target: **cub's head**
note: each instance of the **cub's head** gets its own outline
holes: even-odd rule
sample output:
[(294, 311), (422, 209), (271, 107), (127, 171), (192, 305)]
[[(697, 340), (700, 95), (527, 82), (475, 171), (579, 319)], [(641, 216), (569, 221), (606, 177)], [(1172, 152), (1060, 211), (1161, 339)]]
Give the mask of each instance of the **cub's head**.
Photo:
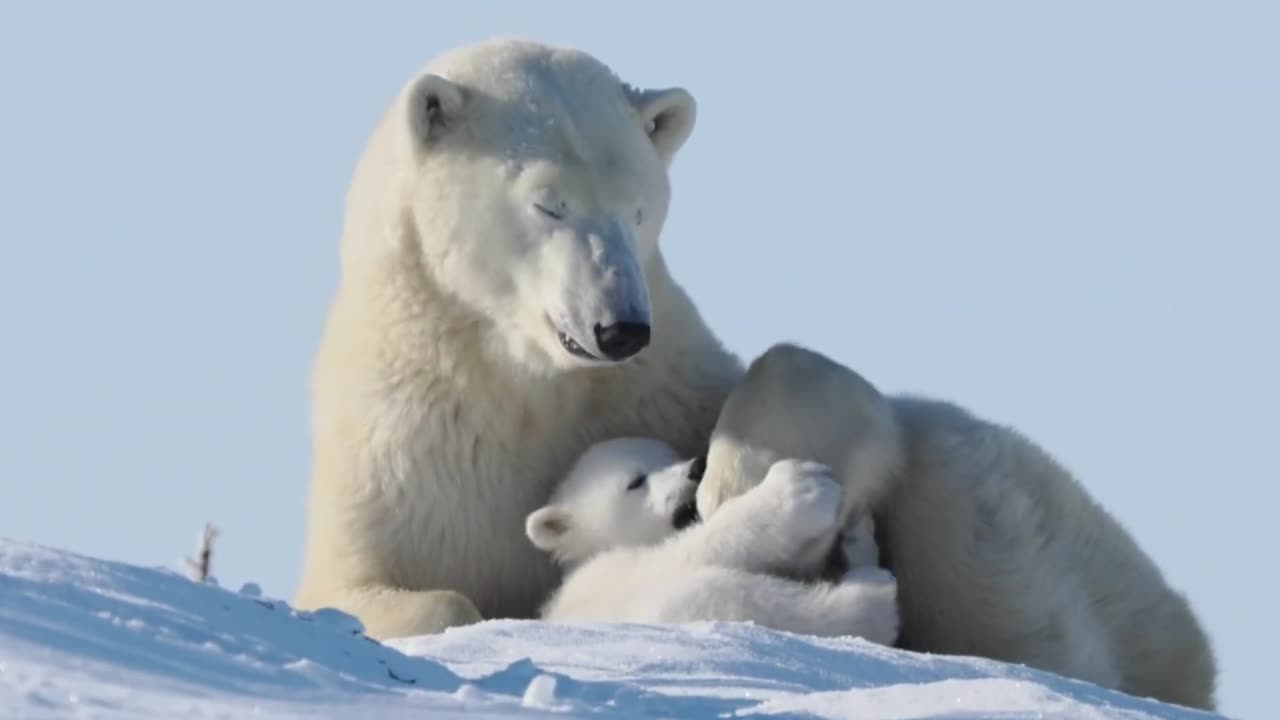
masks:
[(704, 464), (701, 460), (681, 461), (671, 447), (659, 441), (642, 438), (619, 438), (596, 444), (584, 453), (554, 492), (548, 505), (530, 514), (526, 521), (526, 534), (537, 547), (553, 554), (560, 564), (574, 565), (613, 547), (651, 545), (659, 542), (697, 520), (694, 497)]
[(640, 91), (626, 85), (603, 64), (583, 52), (517, 41), (491, 41), (443, 55), (403, 91), (398, 106), (400, 132), (412, 161), (405, 171), (407, 210), (426, 274), (450, 296), (475, 311), (482, 348), (523, 370), (541, 374), (624, 362), (642, 351), (655, 331), (646, 272), (657, 249), (670, 198), (667, 167), (695, 125), (695, 100), (682, 89)]

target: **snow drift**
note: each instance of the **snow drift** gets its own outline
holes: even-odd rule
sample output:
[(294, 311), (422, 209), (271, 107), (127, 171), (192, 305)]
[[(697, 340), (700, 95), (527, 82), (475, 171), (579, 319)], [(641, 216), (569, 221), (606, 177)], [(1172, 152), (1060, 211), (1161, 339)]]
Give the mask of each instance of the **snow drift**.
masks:
[(775, 632), (748, 624), (706, 623), (666, 627), (616, 624), (563, 625), (526, 621), (493, 621), (432, 636), (377, 643), (363, 636), (358, 621), (338, 611), (303, 612), (263, 596), (252, 584), (237, 592), (194, 582), (170, 570), (143, 568), (0, 539), (0, 718), (87, 717), (102, 718), (323, 717), (647, 717), (702, 718), (765, 715), (835, 718), (955, 718), (1190, 719), (1216, 716), (1133, 697), (1018, 666), (977, 659), (916, 654), (877, 646), (855, 639), (820, 639)]

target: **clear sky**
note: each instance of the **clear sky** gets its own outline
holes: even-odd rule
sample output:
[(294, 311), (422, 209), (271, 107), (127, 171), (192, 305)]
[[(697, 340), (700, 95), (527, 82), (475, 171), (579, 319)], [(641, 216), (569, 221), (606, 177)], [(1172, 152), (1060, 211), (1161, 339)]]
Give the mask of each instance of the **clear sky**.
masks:
[(0, 8), (0, 534), (145, 564), (173, 564), (190, 550), (206, 518), (222, 528), (214, 569), (226, 585), (255, 579), (271, 594), (290, 597), (298, 577), (309, 461), (308, 371), (335, 282), (343, 193), (368, 131), (400, 85), (440, 50), (503, 33), (585, 48), (638, 86), (684, 85), (699, 99), (699, 125), (674, 166), (675, 201), (662, 243), (671, 264), (721, 338), (746, 358), (785, 338), (828, 352), (887, 390), (941, 395), (1025, 431), (1056, 454), (1134, 534), (1200, 612), (1219, 650), (1226, 711), (1261, 718), (1273, 709), (1274, 567), (1280, 536), (1275, 518), (1280, 351), (1280, 5), (1262, 2), (882, 3), (547, 3), (69, 2), (5, 0)]

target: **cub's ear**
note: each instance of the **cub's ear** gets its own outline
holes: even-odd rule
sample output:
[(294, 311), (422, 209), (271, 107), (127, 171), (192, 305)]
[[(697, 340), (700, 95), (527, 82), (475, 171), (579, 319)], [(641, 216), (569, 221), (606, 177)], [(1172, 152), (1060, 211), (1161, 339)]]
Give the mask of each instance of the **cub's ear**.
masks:
[(526, 522), (526, 534), (535, 546), (542, 550), (550, 552), (556, 549), (572, 526), (571, 514), (567, 509), (553, 505), (549, 505), (535, 511), (528, 516)]
[(415, 81), (408, 91), (406, 103), (409, 127), (414, 137), (424, 146), (429, 145), (445, 135), (460, 122), (465, 104), (465, 93), (462, 87), (438, 75), (426, 74)]
[(696, 120), (696, 102), (690, 93), (679, 87), (659, 90), (629, 90), (630, 99), (640, 115), (646, 132), (665, 162), (669, 162), (691, 134)]

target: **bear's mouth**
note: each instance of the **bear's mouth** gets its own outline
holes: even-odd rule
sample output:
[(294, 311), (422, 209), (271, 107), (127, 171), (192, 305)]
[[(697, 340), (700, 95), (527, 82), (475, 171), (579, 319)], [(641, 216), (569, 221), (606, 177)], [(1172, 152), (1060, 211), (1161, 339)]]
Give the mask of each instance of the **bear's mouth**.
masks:
[(599, 358), (586, 351), (578, 342), (563, 332), (557, 329), (556, 334), (561, 346), (569, 353), (574, 356), (584, 359), (595, 361), (599, 361)]
[(595, 362), (601, 362), (600, 358), (585, 350), (580, 343), (559, 328), (551, 319), (549, 315), (544, 315), (545, 321), (552, 332), (554, 332), (561, 347), (572, 356)]
[(692, 499), (678, 507), (672, 517), (672, 525), (674, 529), (681, 530), (699, 521), (700, 519), (697, 509), (695, 500)]

